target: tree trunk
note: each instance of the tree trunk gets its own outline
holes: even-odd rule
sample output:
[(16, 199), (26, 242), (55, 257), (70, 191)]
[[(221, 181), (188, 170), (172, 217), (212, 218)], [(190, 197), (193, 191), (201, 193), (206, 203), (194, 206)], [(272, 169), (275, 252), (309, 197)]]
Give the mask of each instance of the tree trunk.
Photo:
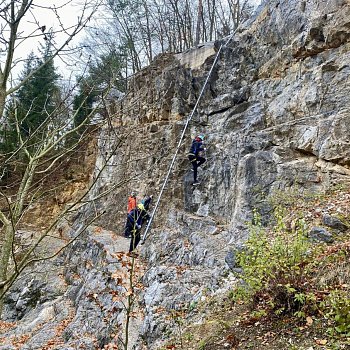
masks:
[[(5, 109), (6, 93), (6, 85), (3, 87), (0, 80), (0, 118), (3, 117), (4, 109)], [(0, 78), (1, 80), (1, 76)]]
[(196, 47), (198, 45), (200, 41), (201, 31), (201, 27), (202, 17), (203, 9), (202, 0), (198, 0), (198, 10), (197, 19), (196, 36), (195, 43)]
[(146, 21), (146, 28), (147, 34), (146, 32), (147, 37), (148, 49), (148, 51), (146, 47), (146, 52), (148, 52), (148, 57), (149, 63), (153, 60), (153, 56), (152, 39), (152, 30), (150, 26), (150, 15), (148, 6), (146, 1), (144, 1), (144, 5)]
[[(14, 233), (13, 228), (11, 222), (5, 223), (2, 232), (4, 233), (4, 237), (3, 244), (1, 248), (0, 263), (0, 283), (5, 282), (7, 279), (7, 272), (11, 254), (12, 253), (12, 249), (14, 237)], [(2, 314), (3, 306), (3, 298), (0, 298), (0, 319)], [(0, 287), (0, 295), (2, 295), (4, 290), (4, 286)]]

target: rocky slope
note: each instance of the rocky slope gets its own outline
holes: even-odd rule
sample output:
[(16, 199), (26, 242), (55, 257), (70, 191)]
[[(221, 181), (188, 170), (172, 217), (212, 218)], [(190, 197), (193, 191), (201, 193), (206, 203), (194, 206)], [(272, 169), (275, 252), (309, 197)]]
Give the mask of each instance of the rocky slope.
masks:
[[(295, 188), (302, 192), (323, 193), (334, 185), (350, 183), (350, 50), (350, 3), (345, 0), (292, 1), (272, 0), (261, 5), (255, 17), (243, 26), (224, 48), (196, 114), (191, 122), (174, 169), (161, 202), (148, 241), (140, 248), (141, 258), (147, 266), (139, 296), (145, 317), (139, 330), (138, 348), (157, 349), (176, 327), (176, 312), (227, 289), (233, 282), (230, 273), (232, 267), (232, 250), (248, 236), (246, 222), (251, 220), (253, 207), (258, 209), (267, 221), (271, 211), (268, 196)], [(174, 55), (162, 55), (132, 79), (129, 94), (119, 103), (113, 104), (113, 130), (106, 127), (101, 131), (96, 169), (100, 169), (105, 159), (109, 157), (109, 162), (95, 186), (93, 196), (110, 191), (89, 210), (106, 211), (97, 224), (120, 235), (123, 231), (126, 197), (131, 190), (137, 190), (140, 195), (153, 194), (157, 197), (186, 119), (194, 105), (220, 43), (208, 43), (200, 48)], [(119, 289), (110, 275), (115, 271), (104, 250), (90, 230), (65, 257), (67, 289), (61, 296), (66, 301), (70, 300), (73, 313), (70, 317), (62, 341), (73, 345), (79, 330), (83, 329), (85, 348), (94, 349), (110, 342), (122, 321), (122, 307), (108, 318), (113, 307), (112, 299), (103, 296), (104, 291)], [(197, 132), (206, 134), (207, 162), (199, 171), (202, 184), (194, 188), (186, 153), (192, 138)], [(95, 291), (104, 306), (99, 309), (91, 301), (91, 291)], [(117, 238), (107, 250), (113, 251), (123, 243), (124, 238)], [(91, 339), (98, 328), (98, 339)], [(82, 213), (76, 224), (84, 217), (88, 213)]]
[[(252, 208), (257, 208), (267, 220), (271, 209), (266, 198), (276, 192), (296, 188), (301, 191), (323, 193), (335, 184), (348, 183), (350, 178), (349, 161), (349, 72), (350, 54), (349, 3), (345, 1), (310, 1), (306, 2), (270, 1), (260, 7), (258, 15), (236, 35), (224, 49), (199, 109), (192, 122), (179, 158), (163, 199), (150, 237), (141, 252), (149, 263), (149, 270), (144, 278), (145, 288), (144, 299), (146, 315), (142, 331), (149, 349), (169, 331), (166, 320), (169, 314), (156, 312), (160, 306), (166, 310), (176, 309), (197, 301), (206, 290), (215, 293), (226, 270), (225, 260), (230, 261), (230, 249), (247, 236), (245, 222), (251, 220)], [(134, 93), (121, 106), (117, 128), (119, 132), (132, 126), (132, 134), (122, 152), (115, 156), (116, 163), (122, 165), (109, 172), (109, 181), (118, 182), (127, 174), (140, 174), (140, 178), (130, 182), (129, 189), (136, 189), (143, 193), (158, 193), (186, 118), (194, 104), (213, 59), (213, 48), (219, 44), (207, 45), (196, 51), (161, 57), (137, 76), (132, 83)], [(202, 183), (197, 189), (191, 186), (192, 177), (186, 155), (191, 136), (203, 132), (207, 137), (207, 163), (200, 173)], [(106, 209), (112, 225), (117, 215), (115, 208), (107, 204)], [(114, 195), (107, 203), (118, 203), (126, 196), (126, 192)]]

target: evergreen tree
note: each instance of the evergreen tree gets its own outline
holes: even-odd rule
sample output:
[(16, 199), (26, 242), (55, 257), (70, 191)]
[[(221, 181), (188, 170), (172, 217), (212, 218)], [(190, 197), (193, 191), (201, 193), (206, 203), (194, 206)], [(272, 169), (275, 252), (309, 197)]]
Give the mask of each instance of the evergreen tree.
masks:
[[(91, 78), (86, 79), (82, 78), (79, 84), (79, 92), (74, 98), (73, 104), (75, 116), (74, 114), (74, 127), (78, 126), (85, 122), (93, 108), (93, 104), (95, 100), (97, 94), (93, 87)], [(85, 128), (82, 128), (79, 133), (83, 132)]]
[[(33, 145), (39, 140), (43, 139), (51, 124), (55, 122), (56, 97), (59, 92), (59, 88), (57, 85), (57, 80), (60, 76), (56, 73), (53, 60), (50, 60), (32, 75), (13, 96), (12, 100), (6, 107), (0, 130), (0, 153), (10, 153), (14, 151), (18, 148), (19, 137), (25, 140), (31, 137), (30, 144)], [(29, 54), (20, 77), (21, 80), (25, 79), (32, 72), (40, 66), (51, 57), (51, 42), (52, 36), (48, 36), (47, 43), (40, 48), (41, 58), (36, 58), (33, 52)], [(35, 131), (35, 137), (32, 136)], [(30, 149), (34, 150), (35, 146)]]
[[(19, 90), (16, 95), (18, 103), (17, 111), (18, 119), (20, 122), (20, 130), (23, 137), (27, 137), (29, 136), (40, 127), (38, 131), (38, 136), (43, 135), (47, 130), (49, 123), (53, 121), (55, 117), (54, 113), (55, 107), (55, 94), (58, 93), (59, 89), (56, 82), (59, 77), (55, 70), (54, 64), (53, 60), (49, 60), (46, 64), (41, 67)], [(49, 39), (46, 46), (42, 48), (42, 58), (37, 60), (32, 53), (28, 58), (26, 66), (23, 73), (23, 77), (26, 77), (32, 70), (37, 68), (50, 58), (51, 54), (51, 45)]]
[(79, 92), (74, 99), (74, 108), (75, 112), (74, 123), (77, 126), (84, 122), (85, 122), (93, 108), (94, 103), (102, 92), (112, 84), (119, 91), (123, 92), (125, 89), (124, 79), (122, 78), (123, 62), (123, 55), (119, 54), (114, 50), (102, 56), (94, 63), (90, 64), (87, 77), (80, 78), (79, 87)]

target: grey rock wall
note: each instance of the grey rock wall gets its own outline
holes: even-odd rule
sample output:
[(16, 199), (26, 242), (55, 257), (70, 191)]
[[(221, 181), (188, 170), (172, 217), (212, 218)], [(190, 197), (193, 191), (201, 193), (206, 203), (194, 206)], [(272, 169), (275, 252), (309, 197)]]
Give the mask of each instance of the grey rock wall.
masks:
[[(267, 197), (278, 191), (286, 192), (296, 187), (308, 192), (321, 193), (338, 183), (350, 183), (350, 6), (348, 1), (338, 0), (299, 1), (273, 0), (264, 2), (253, 19), (242, 27), (235, 37), (224, 47), (217, 66), (187, 132), (147, 241), (140, 249), (141, 256), (148, 264), (143, 280), (144, 288), (139, 297), (145, 316), (143, 324), (134, 332), (139, 332), (138, 349), (155, 349), (175, 330), (174, 310), (186, 310), (190, 319), (192, 307), (208, 296), (226, 290), (232, 283), (229, 270), (234, 268), (234, 251), (248, 235), (246, 223), (251, 220), (253, 207), (258, 209), (266, 221), (272, 211)], [(91, 210), (102, 210), (106, 212), (98, 224), (121, 235), (124, 227), (127, 196), (132, 189), (138, 191), (139, 198), (148, 193), (158, 195), (187, 116), (191, 112), (214, 58), (210, 53), (220, 46), (220, 42), (206, 44), (198, 55), (193, 51), (175, 55), (167, 54), (159, 57), (149, 66), (136, 75), (130, 83), (131, 92), (121, 103), (114, 106), (113, 130), (103, 129), (99, 137), (99, 153), (96, 165), (96, 173), (102, 168), (105, 158), (109, 160), (94, 188), (93, 196), (108, 192)], [(108, 273), (95, 268), (88, 272), (79, 266), (79, 261), (92, 260), (91, 253), (104, 257), (98, 244), (86, 249), (89, 239), (85, 238), (69, 256), (79, 276), (87, 275), (83, 282), (81, 277), (76, 281), (68, 276), (69, 288), (78, 315), (89, 310), (89, 300), (79, 297), (90, 288), (104, 288), (108, 283)], [(191, 184), (193, 176), (186, 156), (192, 137), (198, 133), (206, 134), (207, 163), (199, 169), (200, 185), (194, 188)], [(101, 344), (107, 340), (110, 329), (97, 309), (89, 326), (99, 330)], [(84, 317), (76, 316), (66, 332), (73, 345), (74, 330), (84, 326)], [(111, 327), (121, 328), (117, 315)], [(103, 303), (111, 308), (111, 301), (106, 297)]]
[[(246, 222), (252, 219), (252, 208), (258, 208), (266, 221), (271, 210), (267, 197), (275, 192), (298, 188), (308, 192), (321, 193), (338, 183), (349, 183), (350, 177), (350, 113), (350, 7), (348, 1), (266, 1), (260, 8), (259, 12), (224, 48), (212, 78), (187, 133), (173, 172), (161, 202), (150, 237), (140, 251), (149, 263), (149, 269), (144, 278), (145, 290), (142, 296), (146, 317), (141, 333), (147, 349), (154, 349), (175, 327), (169, 319), (170, 311), (186, 308), (200, 298), (224, 288), (229, 259), (233, 249), (247, 237)], [(134, 95), (123, 103), (115, 129), (117, 133), (132, 129), (132, 133), (116, 156), (120, 165), (108, 171), (107, 177), (114, 183), (120, 182), (128, 174), (142, 174), (128, 183), (127, 190), (136, 189), (140, 195), (152, 193), (157, 196), (180, 135), (186, 116), (191, 112), (214, 56), (204, 56), (211, 50), (209, 44), (198, 54), (186, 52), (181, 55), (160, 57), (134, 79)], [(203, 184), (195, 188), (191, 187), (192, 175), (186, 153), (192, 138), (197, 132), (206, 134), (207, 162), (198, 172)], [(124, 186), (103, 204), (108, 213), (103, 222), (116, 229), (122, 225), (127, 192)], [(215, 50), (222, 43), (213, 43)]]

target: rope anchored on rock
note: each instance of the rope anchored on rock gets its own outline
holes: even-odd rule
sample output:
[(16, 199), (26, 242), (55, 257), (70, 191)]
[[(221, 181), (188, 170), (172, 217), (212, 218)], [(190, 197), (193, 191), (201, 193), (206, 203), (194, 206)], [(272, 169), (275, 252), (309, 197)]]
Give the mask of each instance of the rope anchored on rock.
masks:
[(155, 205), (154, 209), (141, 240), (142, 245), (146, 240), (159, 205), (162, 196), (168, 181), (179, 151), (184, 137), (188, 126), (196, 111), (198, 107), (200, 101), (214, 69), (218, 61), (221, 52), (223, 47), (227, 46), (232, 39), (236, 32), (237, 32), (238, 28), (228, 37), (226, 42), (221, 44), (216, 54), (215, 58), (207, 76), (195, 105), (192, 111), (187, 119), (182, 131), (181, 136), (178, 143), (167, 173), (160, 192)]

